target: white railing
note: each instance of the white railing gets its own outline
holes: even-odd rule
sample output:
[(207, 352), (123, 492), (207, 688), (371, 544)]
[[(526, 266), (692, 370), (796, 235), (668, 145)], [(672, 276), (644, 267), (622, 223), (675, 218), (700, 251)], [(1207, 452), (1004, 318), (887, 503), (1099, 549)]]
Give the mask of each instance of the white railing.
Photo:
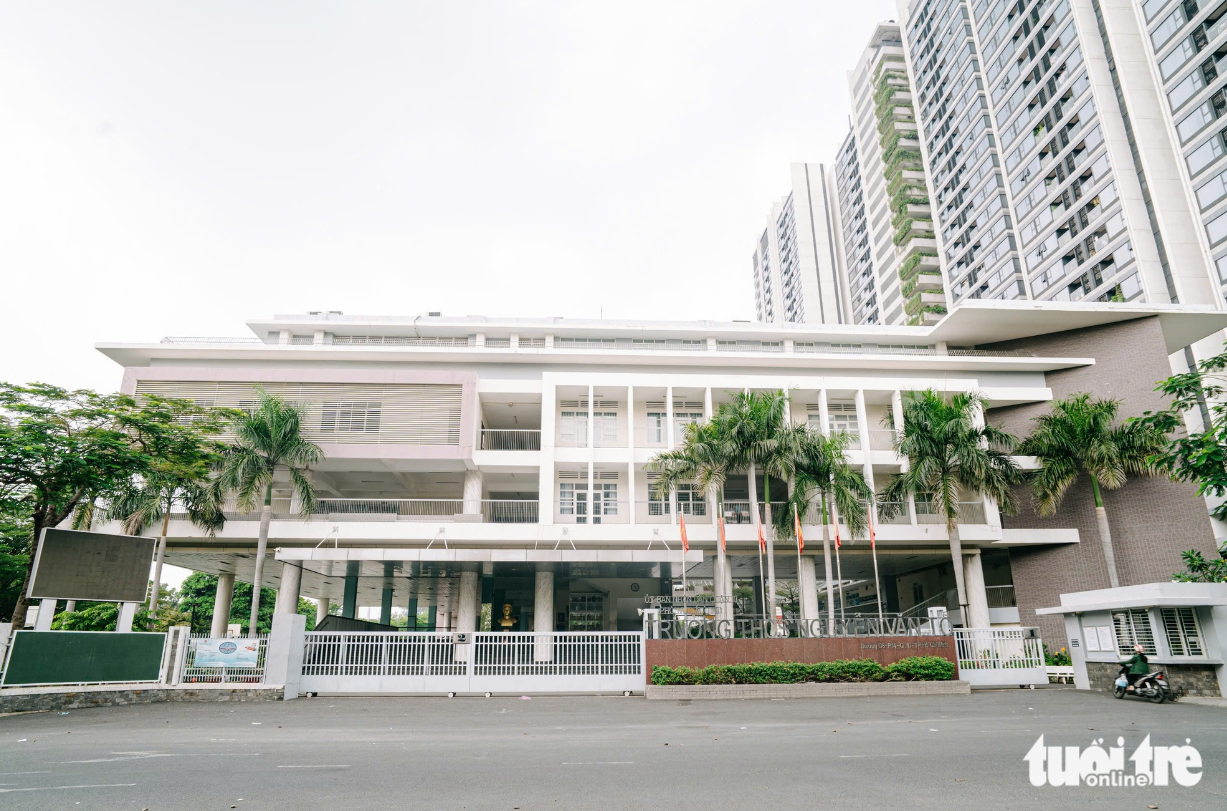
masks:
[[(212, 683), (259, 683), (263, 681), (268, 641), (268, 634), (260, 634), (255, 638), (258, 642), (257, 665), (249, 667), (196, 665), (197, 646), (201, 641), (211, 639), (211, 635), (203, 633), (193, 633), (189, 638), (179, 674), (179, 682), (189, 684)], [(249, 641), (252, 637), (237, 637), (232, 639), (236, 644)]]
[[(317, 499), (311, 519), (325, 521), (405, 521), (445, 519), (465, 520), (457, 516), (481, 516), (483, 521), (497, 523), (538, 523), (539, 502), (535, 500), (518, 500), (410, 499), (357, 499), (327, 498)], [(302, 520), (297, 512), (293, 510), (290, 499), (273, 498), (273, 520)], [(236, 504), (232, 499), (223, 507), (227, 520), (259, 520), (262, 504), (247, 512), (239, 512)], [(174, 513), (171, 518), (182, 519), (187, 517), (181, 513)]]
[(469, 337), (425, 337), (409, 336), (405, 337), (391, 336), (335, 336), (332, 343), (336, 345), (409, 346), (446, 347), (470, 347)]
[(887, 503), (882, 502), (877, 505), (878, 509), (878, 515), (877, 520), (879, 524), (886, 525), (911, 525), (911, 517), (906, 503), (898, 502)]
[(251, 344), (264, 344), (264, 340), (254, 337), (205, 337), (183, 336), (168, 336), (161, 339), (160, 343), (167, 344), (216, 345)]
[(628, 502), (603, 501), (595, 506), (584, 503), (576, 503), (569, 507), (569, 512), (564, 513), (560, 510), (555, 516), (555, 524), (629, 524), (629, 517)]
[(1013, 585), (1005, 585), (1003, 586), (986, 586), (988, 608), (1009, 608), (1017, 606), (1015, 591)]
[(635, 447), (640, 448), (664, 448), (667, 444), (667, 429), (663, 426), (659, 426), (637, 427), (633, 429), (634, 443)]
[[(664, 500), (656, 501), (651, 500), (635, 502), (635, 511), (636, 523), (643, 524), (671, 524), (676, 522), (672, 513), (671, 504)], [(707, 502), (701, 501), (694, 502), (678, 502), (677, 507), (678, 514), (685, 516), (686, 524), (711, 524), (710, 512)]]
[[(723, 517), (726, 525), (743, 524), (754, 524), (750, 501), (723, 501)], [(779, 515), (781, 510), (787, 510), (787, 505), (782, 502), (772, 502), (773, 520)], [(758, 503), (759, 522), (765, 521), (765, 505), (762, 501)]]
[(956, 628), (954, 631), (960, 678), (975, 685), (1019, 685), (1048, 683), (1042, 641), (1033, 628), (991, 629), (974, 628), (970, 629)]
[(642, 693), (645, 687), (643, 637), (642, 632), (516, 633), (481, 632), (461, 634), (397, 632), (356, 633), (346, 632), (307, 632), (305, 641), (300, 690), (307, 693), (426, 693), (629, 692)]
[(894, 443), (898, 433), (892, 430), (868, 430), (870, 448), (874, 450), (885, 450), (889, 451), (894, 450)]
[[(958, 502), (958, 524), (987, 524), (985, 508), (983, 501), (974, 502)], [(917, 501), (915, 507), (917, 523), (922, 524), (946, 524), (945, 516), (934, 503)]]
[(539, 451), (541, 447), (541, 431), (537, 429), (481, 429), (481, 450)]

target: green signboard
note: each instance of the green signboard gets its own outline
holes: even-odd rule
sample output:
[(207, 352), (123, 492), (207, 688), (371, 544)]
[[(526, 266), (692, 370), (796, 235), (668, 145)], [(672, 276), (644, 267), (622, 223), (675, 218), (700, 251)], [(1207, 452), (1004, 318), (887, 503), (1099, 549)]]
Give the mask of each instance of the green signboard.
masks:
[(114, 683), (155, 681), (159, 679), (166, 635), (162, 633), (133, 633), (53, 631), (43, 632), (22, 630), (14, 634), (3, 682), (4, 686), (47, 684)]

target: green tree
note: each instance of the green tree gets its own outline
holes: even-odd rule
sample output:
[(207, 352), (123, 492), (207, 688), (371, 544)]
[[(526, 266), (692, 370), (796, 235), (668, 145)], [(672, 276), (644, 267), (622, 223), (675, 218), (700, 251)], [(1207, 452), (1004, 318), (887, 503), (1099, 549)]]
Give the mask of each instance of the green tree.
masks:
[(1221, 558), (1208, 560), (1199, 552), (1195, 550), (1188, 550), (1181, 553), (1186, 566), (1186, 571), (1173, 573), (1173, 579), (1178, 581), (1185, 582), (1227, 583), (1227, 561)]
[[(661, 497), (667, 499), (680, 485), (693, 483), (708, 496), (709, 503), (714, 505), (716, 521), (723, 515), (723, 488), (733, 464), (737, 462), (736, 447), (716, 421), (701, 422), (686, 425), (681, 443), (676, 448), (656, 454), (647, 465), (648, 470), (659, 474), (655, 487)], [(726, 578), (727, 560), (723, 547), (717, 542), (717, 560), (714, 580), (721, 581)], [(723, 604), (717, 609), (723, 614), (722, 619), (732, 620), (731, 614)], [(723, 589), (722, 583), (717, 590), (718, 595)]]
[(26, 621), (28, 583), (32, 568), (33, 550), (45, 527), (54, 527), (73, 515), (86, 519), (96, 499), (108, 498), (135, 476), (150, 471), (151, 458), (137, 440), (141, 433), (155, 433), (167, 428), (168, 412), (146, 412), (133, 398), (121, 395), (102, 395), (86, 390), (71, 391), (40, 383), (23, 386), (0, 383), (0, 507), (8, 516), (20, 516), (29, 524), (21, 554), (27, 555), (25, 571), (12, 614), (12, 622), (20, 628)]
[(902, 399), (904, 426), (894, 443), (897, 452), (908, 460), (908, 467), (885, 486), (878, 498), (887, 514), (896, 513), (909, 496), (929, 501), (938, 514), (944, 517), (948, 533), (958, 596), (965, 625), (971, 627), (959, 532), (960, 504), (964, 492), (994, 498), (1003, 512), (1012, 513), (1015, 507), (1014, 485), (1024, 480), (1010, 453), (1017, 439), (999, 428), (985, 424), (982, 415), (988, 400), (977, 393), (958, 393), (948, 397), (931, 390), (905, 392)]
[[(1146, 412), (1142, 417), (1131, 419), (1167, 436), (1173, 436), (1166, 445), (1155, 451), (1151, 460), (1156, 470), (1164, 472), (1176, 481), (1196, 483), (1199, 495), (1223, 499), (1227, 494), (1227, 374), (1227, 350), (1202, 362), (1191, 371), (1170, 377), (1159, 383), (1156, 389), (1171, 398), (1169, 408), (1156, 412)], [(1199, 430), (1186, 430), (1185, 413), (1201, 414)], [(1223, 500), (1210, 513), (1217, 520), (1227, 521), (1227, 500)]]
[(775, 519), (772, 512), (770, 486), (771, 477), (787, 481), (795, 475), (795, 447), (788, 419), (788, 396), (781, 390), (734, 393), (730, 401), (721, 405), (713, 419), (720, 434), (730, 447), (729, 470), (747, 470), (752, 515), (758, 518), (757, 475), (760, 468), (764, 471), (764, 507), (765, 541), (767, 556), (767, 598), (770, 616), (774, 617), (777, 598), (775, 583), (774, 549)]
[[(179, 591), (177, 609), (190, 616), (193, 633), (208, 633), (211, 629), (215, 605), (218, 576), (195, 571), (185, 579)], [(247, 633), (251, 627), (250, 618), (252, 587), (249, 583), (235, 582), (230, 615), (226, 622), (240, 624), (243, 633)], [(271, 631), (275, 605), (276, 591), (270, 588), (262, 588), (259, 604), (259, 618), (256, 625), (257, 633), (267, 633)], [(307, 631), (315, 628), (316, 604), (300, 596), (297, 613), (305, 615)]]
[(873, 492), (862, 473), (853, 469), (846, 458), (850, 437), (844, 430), (827, 435), (800, 425), (794, 446), (796, 455), (795, 485), (791, 502), (801, 517), (805, 518), (815, 499), (820, 512), (823, 539), (828, 620), (834, 622), (834, 596), (831, 560), (829, 508), (833, 507), (844, 519), (853, 535), (864, 532), (868, 523), (867, 506), (872, 503)]
[[(261, 512), (254, 579), (257, 584), (261, 583), (267, 549), (274, 479), (280, 471), (288, 474), (292, 488), (299, 502), (300, 514), (305, 518), (313, 513), (316, 495), (309, 476), (310, 467), (323, 459), (323, 450), (302, 437), (302, 413), (300, 408), (257, 388), (258, 402), (253, 410), (239, 414), (234, 420), (235, 443), (228, 446), (223, 457), (216, 485), (221, 493), (233, 493), (237, 498), (239, 509), (245, 512), (253, 510), (258, 498), (262, 498), (263, 507)], [(259, 625), (262, 589), (250, 603), (248, 626)], [(238, 603), (238, 586), (234, 602)]]
[(1034, 502), (1041, 515), (1048, 516), (1056, 512), (1069, 488), (1084, 474), (1089, 477), (1094, 499), (1097, 524), (1111, 588), (1120, 586), (1107, 513), (1100, 488), (1117, 489), (1126, 483), (1128, 475), (1150, 475), (1155, 468), (1149, 459), (1165, 447), (1165, 435), (1151, 425), (1138, 421), (1115, 424), (1120, 402), (1115, 400), (1093, 399), (1087, 393), (1079, 393), (1053, 403), (1048, 413), (1032, 419), (1036, 426), (1029, 437), (1019, 445), (1018, 453), (1037, 457), (1042, 466), (1030, 476)]
[[(154, 582), (160, 583), (166, 548), (169, 519), (178, 506), (189, 520), (212, 537), (225, 523), (219, 492), (211, 486), (211, 471), (220, 461), (224, 446), (211, 438), (224, 429), (229, 413), (201, 408), (191, 402), (150, 397), (140, 403), (149, 419), (132, 430), (133, 439), (149, 459), (148, 469), (132, 477), (120, 487), (108, 505), (106, 517), (122, 522), (125, 533), (137, 535), (160, 520), (161, 528), (155, 561)], [(150, 589), (149, 613), (150, 618), (157, 618), (159, 589)]]
[(30, 546), (30, 525), (28, 516), (18, 505), (0, 501), (0, 619), (10, 617), (17, 602), (18, 596), (24, 582), (26, 569), (29, 559), (28, 550)]

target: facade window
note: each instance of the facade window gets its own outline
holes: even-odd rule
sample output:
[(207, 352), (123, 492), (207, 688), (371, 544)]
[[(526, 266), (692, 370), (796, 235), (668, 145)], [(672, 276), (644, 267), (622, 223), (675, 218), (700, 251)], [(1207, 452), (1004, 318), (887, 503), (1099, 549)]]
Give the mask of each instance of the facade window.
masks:
[(378, 433), (380, 429), (381, 409), (381, 401), (328, 401), (323, 404), (321, 423), (321, 431), (329, 433)]
[(646, 444), (651, 445), (656, 445), (665, 443), (666, 439), (666, 412), (660, 411), (648, 411), (646, 417)]
[(1146, 655), (1157, 655), (1157, 651), (1150, 621), (1149, 611), (1143, 609), (1133, 609), (1112, 613), (1118, 651), (1124, 653), (1132, 651), (1135, 645), (1141, 645)]
[(1163, 608), (1161, 612), (1165, 633), (1172, 655), (1196, 657), (1205, 656), (1195, 610), (1191, 607), (1180, 607), (1178, 608)]
[(675, 492), (678, 510), (679, 514), (702, 516), (707, 515), (707, 504), (697, 484), (679, 484)]
[(594, 437), (598, 447), (608, 447), (617, 443), (618, 415), (616, 411), (599, 411), (593, 413), (594, 425)]
[(587, 447), (588, 429), (588, 411), (576, 411), (562, 410), (560, 421), (560, 435), (562, 447)]
[(574, 516), (576, 524), (600, 524), (605, 516), (618, 516), (617, 483), (593, 483), (593, 491), (589, 492), (587, 483), (579, 483), (561, 482), (559, 486), (559, 515)]

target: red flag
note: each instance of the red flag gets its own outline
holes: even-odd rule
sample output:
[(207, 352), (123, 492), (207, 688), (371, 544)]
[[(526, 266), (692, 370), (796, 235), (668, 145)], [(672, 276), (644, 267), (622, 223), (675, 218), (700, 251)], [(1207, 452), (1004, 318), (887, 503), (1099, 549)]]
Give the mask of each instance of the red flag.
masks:
[(794, 516), (795, 530), (798, 546), (798, 554), (802, 553), (804, 548), (804, 542), (802, 534), (801, 525), (799, 519), (799, 514), (795, 505), (794, 506)]
[(841, 548), (841, 543), (840, 539), (838, 525), (839, 527), (837, 518), (834, 522), (835, 526), (835, 545), (837, 549)]
[(876, 548), (876, 537), (873, 525), (873, 516), (872, 507), (871, 505), (867, 507), (868, 517), (869, 537), (871, 544), (871, 549)]
[(681, 542), (683, 553), (687, 553), (689, 551), (689, 547), (685, 524), (684, 516), (684, 515), (679, 515), (680, 523)]
[(727, 552), (726, 545), (725, 531), (723, 518), (722, 514), (719, 518), (720, 547), (722, 552)]
[(765, 552), (766, 550), (766, 544), (762, 526), (761, 522), (758, 525), (758, 534), (760, 546), (760, 551)]

